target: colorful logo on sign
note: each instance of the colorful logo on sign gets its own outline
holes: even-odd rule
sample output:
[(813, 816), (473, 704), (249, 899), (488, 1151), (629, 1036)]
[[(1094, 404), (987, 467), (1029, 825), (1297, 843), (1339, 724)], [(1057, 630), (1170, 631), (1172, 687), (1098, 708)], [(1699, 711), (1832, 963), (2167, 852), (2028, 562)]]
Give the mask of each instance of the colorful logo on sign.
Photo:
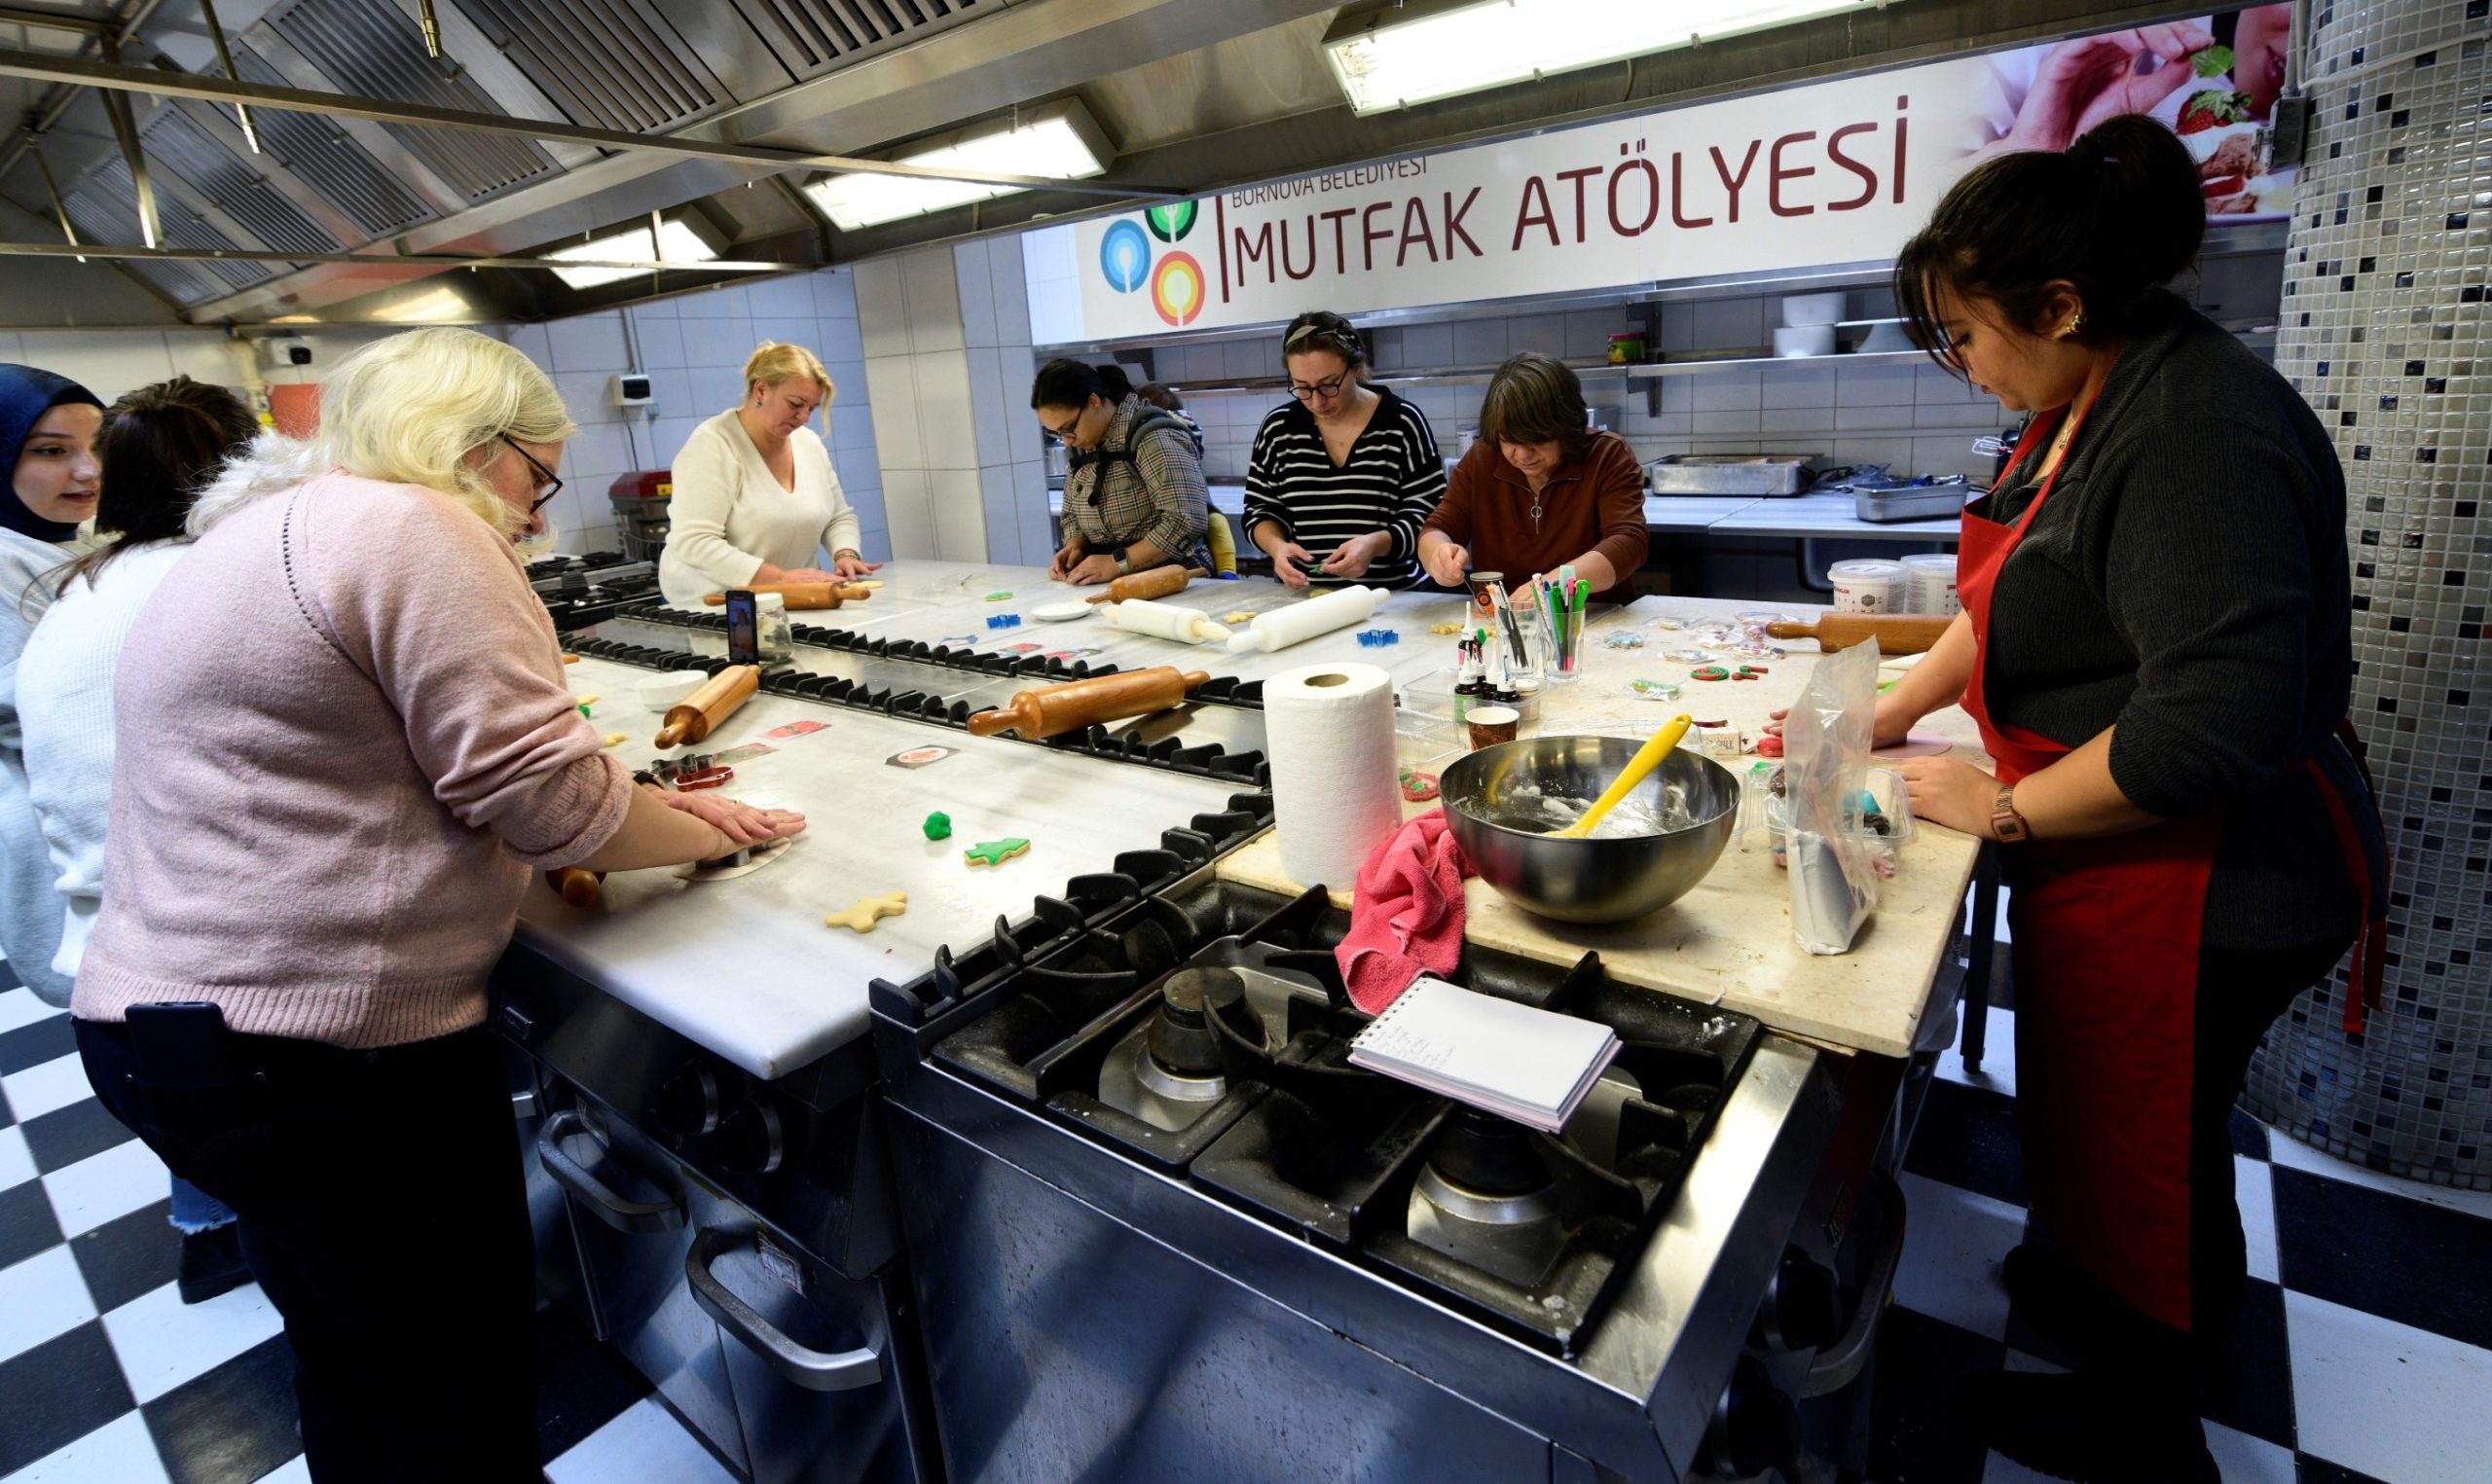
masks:
[(1145, 213), (1145, 221), (1152, 235), (1163, 242), (1173, 243), (1184, 238), (1195, 223), (1198, 215), (1198, 204), (1191, 199), (1148, 208)]
[(1103, 237), (1100, 249), (1100, 267), (1104, 279), (1115, 292), (1129, 293), (1140, 289), (1150, 277), (1152, 266), (1152, 245), (1142, 229), (1129, 219), (1113, 223)]
[(1173, 251), (1161, 257), (1152, 274), (1152, 296), (1154, 308), (1161, 318), (1171, 326), (1184, 326), (1200, 314), (1206, 303), (1206, 281), (1198, 262), (1187, 252)]

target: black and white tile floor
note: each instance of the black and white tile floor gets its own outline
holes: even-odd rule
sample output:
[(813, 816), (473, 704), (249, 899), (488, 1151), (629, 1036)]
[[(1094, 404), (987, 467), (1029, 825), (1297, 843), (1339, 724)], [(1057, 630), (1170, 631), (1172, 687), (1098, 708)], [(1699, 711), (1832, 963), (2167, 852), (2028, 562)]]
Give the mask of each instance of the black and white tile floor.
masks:
[[(294, 1430), (290, 1358), (275, 1313), (254, 1285), (186, 1308), (173, 1289), (176, 1254), (163, 1167), (92, 1099), (63, 1017), (14, 987), (0, 994), (0, 1479), (9, 1484), (231, 1484), (307, 1479)], [(2450, 1484), (2492, 1480), (2492, 1194), (2456, 1193), (2373, 1175), (2317, 1153), (2236, 1115), (2236, 1168), (2254, 1278), (2234, 1375), (2209, 1415), (2212, 1442), (2228, 1484)], [(1949, 1397), (1960, 1379), (1987, 1368), (2047, 1366), (2049, 1348), (2016, 1322), (1996, 1268), (2022, 1231), (2024, 1197), (2013, 1134), (2012, 1015), (1994, 1010), (1989, 1057), (1977, 1074), (1946, 1056), (1906, 1165), (1911, 1235), (1882, 1344), (1873, 1462), (1879, 1484), (2017, 1484), (2039, 1476), (1962, 1447), (1948, 1427)], [(613, 1353), (551, 1311), (544, 1321), (543, 1454), (556, 1484), (725, 1484), (729, 1477)]]

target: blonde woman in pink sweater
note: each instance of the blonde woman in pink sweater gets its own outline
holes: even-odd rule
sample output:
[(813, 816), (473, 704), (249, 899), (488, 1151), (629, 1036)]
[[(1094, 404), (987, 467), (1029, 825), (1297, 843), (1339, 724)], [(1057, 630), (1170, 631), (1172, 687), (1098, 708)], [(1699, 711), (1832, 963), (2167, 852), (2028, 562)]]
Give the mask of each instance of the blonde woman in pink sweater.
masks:
[(238, 1212), (244, 1252), (295, 1348), (306, 1460), (317, 1481), (538, 1480), (531, 1245), (509, 1092), (484, 1024), (487, 973), (508, 940), (531, 867), (628, 869), (695, 861), (802, 829), (802, 817), (637, 788), (572, 704), (549, 617), (529, 587), (512, 542), (538, 529), (572, 425), (549, 379), (515, 349), (466, 330), (422, 330), (358, 349), (322, 385), (322, 431), (307, 446), (264, 440), (193, 507), (196, 541), (128, 631), (115, 689), (117, 749), (104, 868), (111, 884), (77, 977), (72, 1008), (84, 1062), (100, 1098), (172, 1168)]

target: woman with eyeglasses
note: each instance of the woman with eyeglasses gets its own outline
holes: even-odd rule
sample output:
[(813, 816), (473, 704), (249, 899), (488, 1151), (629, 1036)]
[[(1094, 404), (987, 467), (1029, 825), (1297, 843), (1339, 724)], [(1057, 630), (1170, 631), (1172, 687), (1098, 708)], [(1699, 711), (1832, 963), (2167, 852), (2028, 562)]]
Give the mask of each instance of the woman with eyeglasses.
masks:
[(530, 587), (512, 543), (532, 530), (573, 427), (550, 380), (516, 349), (471, 331), (430, 328), (373, 343), (346, 358), (323, 384), (321, 428), (310, 444), (264, 438), (194, 503), (188, 526), (198, 537), (128, 629), (115, 684), (116, 750), (103, 873), (110, 883), (80, 965), (70, 1009), (86, 1071), (103, 1103), (177, 1174), (238, 1212), (244, 1259), (286, 1322), (310, 1473), (317, 1481), (539, 1480), (531, 1243), (509, 1086), (485, 1022), (487, 974), (507, 942), (532, 867), (629, 869), (695, 862), (802, 829), (802, 817), (637, 787), (573, 702), (551, 621)]
[[(861, 523), (846, 501), (827, 448), (809, 422), (834, 396), (833, 382), (817, 355), (800, 345), (764, 342), (744, 367), (745, 396), (740, 406), (698, 424), (673, 461), (670, 531), (658, 567), (663, 595), (671, 603), (699, 605), (706, 595), (754, 584), (842, 581), (869, 575), (881, 565), (861, 557)], [(815, 564), (825, 550), (831, 555), (827, 568)]]
[(1142, 399), (1120, 368), (1057, 358), (1039, 368), (1030, 403), (1043, 430), (1070, 450), (1070, 467), (1063, 497), (1061, 545), (1050, 563), (1050, 578), (1078, 585), (1105, 584), (1128, 573), (1170, 563), (1210, 571), (1208, 489), (1186, 424)]
[(1511, 585), (1571, 565), (1595, 602), (1631, 602), (1636, 595), (1630, 579), (1646, 559), (1649, 537), (1643, 515), (1644, 474), (1630, 444), (1612, 432), (1592, 430), (1579, 378), (1561, 360), (1525, 351), (1511, 358), (1493, 375), (1483, 400), (1479, 439), (1452, 471), (1448, 494), (1420, 534), (1419, 557), (1430, 576), (1445, 586), (1460, 588), (1473, 569), (1502, 572)]
[(1417, 559), (1420, 529), (1447, 491), (1445, 469), (1426, 417), (1410, 402), (1366, 380), (1367, 350), (1352, 325), (1338, 314), (1318, 310), (1300, 314), (1284, 332), (1283, 355), (1293, 399), (1266, 416), (1256, 434), (1247, 473), (1247, 538), (1270, 558), (1278, 580), (1292, 588), (1353, 582), (1387, 588), (1411, 587), (1425, 579)]

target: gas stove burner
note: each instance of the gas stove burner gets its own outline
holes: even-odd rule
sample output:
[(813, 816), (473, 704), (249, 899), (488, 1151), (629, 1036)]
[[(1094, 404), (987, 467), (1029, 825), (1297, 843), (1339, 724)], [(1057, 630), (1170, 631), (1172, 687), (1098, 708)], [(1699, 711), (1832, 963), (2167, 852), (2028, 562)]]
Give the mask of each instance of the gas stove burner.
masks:
[(1172, 1134), (1190, 1126), (1228, 1092), (1211, 1019), (1242, 1003), (1246, 984), (1236, 973), (1221, 968), (1194, 968), (1171, 974), (1162, 989), (1159, 1005), (1143, 1024), (1111, 1050), (1101, 1068), (1098, 1095), (1102, 1103)]
[(1448, 1257), (1525, 1288), (1539, 1285), (1565, 1249), (1568, 1235), (1555, 1180), (1527, 1131), (1516, 1124), (1471, 1108), (1456, 1108), (1411, 1188), (1406, 1229), (1411, 1239)]

